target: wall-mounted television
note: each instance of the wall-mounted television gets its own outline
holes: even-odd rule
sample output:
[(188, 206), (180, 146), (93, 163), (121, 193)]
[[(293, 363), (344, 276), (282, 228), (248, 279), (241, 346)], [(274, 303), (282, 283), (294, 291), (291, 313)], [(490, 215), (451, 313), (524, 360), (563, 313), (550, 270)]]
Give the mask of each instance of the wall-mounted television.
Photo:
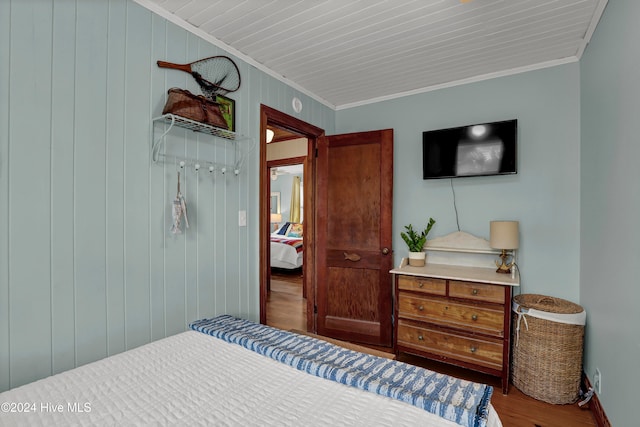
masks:
[(511, 174), (517, 173), (517, 119), (504, 121), (477, 124), (451, 128), (427, 131), (423, 132), (423, 179), (430, 179)]

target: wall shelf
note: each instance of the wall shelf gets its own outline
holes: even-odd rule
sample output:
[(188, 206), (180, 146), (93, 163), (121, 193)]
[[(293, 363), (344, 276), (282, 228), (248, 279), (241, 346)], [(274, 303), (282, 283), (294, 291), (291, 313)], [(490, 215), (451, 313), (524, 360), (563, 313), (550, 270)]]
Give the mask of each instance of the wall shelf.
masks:
[[(188, 167), (193, 167), (196, 172), (202, 168), (207, 169), (211, 172), (218, 171), (224, 174), (227, 171), (233, 170), (235, 175), (239, 174), (243, 163), (248, 151), (241, 149), (239, 142), (248, 140), (249, 138), (233, 132), (173, 114), (165, 114), (152, 119), (152, 135), (151, 158), (153, 163), (163, 162), (167, 163), (171, 161), (177, 163), (181, 168)], [(179, 156), (165, 154), (161, 152), (162, 146), (166, 144), (166, 135), (176, 127), (212, 136), (214, 141), (216, 140), (221, 141), (226, 144), (234, 144), (235, 160), (233, 164), (227, 164), (217, 163), (207, 159), (188, 158)], [(166, 126), (165, 130), (160, 136), (156, 138), (156, 133), (157, 123)]]

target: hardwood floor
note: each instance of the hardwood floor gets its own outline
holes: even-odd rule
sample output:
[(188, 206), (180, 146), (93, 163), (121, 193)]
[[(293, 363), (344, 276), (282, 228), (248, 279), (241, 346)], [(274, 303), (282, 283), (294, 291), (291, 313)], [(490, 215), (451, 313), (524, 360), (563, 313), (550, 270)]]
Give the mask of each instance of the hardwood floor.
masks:
[(302, 296), (302, 277), (301, 270), (290, 271), (284, 270), (273, 270), (271, 278), (271, 290), (268, 294), (267, 301), (267, 325), (287, 330), (295, 329), (297, 330), (306, 331), (307, 327), (306, 322), (306, 300)]
[[(596, 426), (592, 413), (588, 408), (584, 409), (579, 408), (577, 404), (569, 405), (554, 405), (539, 401), (528, 396), (519, 391), (514, 385), (510, 386), (508, 395), (504, 395), (500, 392), (501, 388), (500, 379), (444, 364), (426, 360), (416, 356), (400, 354), (398, 360), (457, 377), (472, 381), (486, 383), (495, 387), (491, 402), (499, 415), (504, 427), (569, 427)], [(276, 327), (287, 330), (294, 329), (306, 331), (306, 300), (302, 298), (301, 273), (294, 274), (281, 272), (276, 272), (272, 274), (271, 291), (268, 296), (267, 313), (267, 324)], [(375, 349), (391, 352), (390, 349), (375, 347)]]

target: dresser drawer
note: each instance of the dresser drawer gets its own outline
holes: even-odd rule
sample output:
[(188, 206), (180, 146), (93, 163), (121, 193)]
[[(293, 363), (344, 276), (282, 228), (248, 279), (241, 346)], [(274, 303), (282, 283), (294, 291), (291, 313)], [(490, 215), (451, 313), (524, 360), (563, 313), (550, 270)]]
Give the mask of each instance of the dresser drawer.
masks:
[(400, 319), (398, 325), (398, 335), (397, 339), (398, 345), (434, 354), (444, 358), (471, 363), (492, 369), (501, 370), (503, 366), (503, 345), (502, 340), (497, 339), (469, 337), (441, 329), (427, 327), (418, 327), (404, 322)]
[(437, 295), (446, 295), (446, 280), (433, 278), (424, 277), (408, 276), (400, 275), (402, 276), (398, 276), (398, 288), (401, 290), (406, 290)]
[(503, 304), (505, 303), (505, 294), (504, 287), (500, 285), (493, 285), (462, 281), (450, 280), (449, 283), (449, 296), (459, 298)]
[(431, 298), (400, 292), (399, 294), (398, 317), (433, 323), (439, 325), (447, 326), (491, 335), (498, 337), (504, 337), (504, 311), (500, 309), (489, 308), (471, 304), (460, 303), (437, 297)]

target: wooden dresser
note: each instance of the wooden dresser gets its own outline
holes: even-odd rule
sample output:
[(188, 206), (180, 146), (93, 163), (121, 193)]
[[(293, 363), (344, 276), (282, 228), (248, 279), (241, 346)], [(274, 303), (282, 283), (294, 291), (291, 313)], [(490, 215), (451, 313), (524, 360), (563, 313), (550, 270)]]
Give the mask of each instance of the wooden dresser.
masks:
[(508, 393), (509, 373), (512, 286), (518, 286), (518, 278), (512, 279), (511, 275), (499, 274), (492, 268), (431, 264), (422, 267), (402, 266), (391, 271), (395, 276), (395, 303), (394, 342), (396, 353), (406, 352), (500, 377), (504, 394)]

